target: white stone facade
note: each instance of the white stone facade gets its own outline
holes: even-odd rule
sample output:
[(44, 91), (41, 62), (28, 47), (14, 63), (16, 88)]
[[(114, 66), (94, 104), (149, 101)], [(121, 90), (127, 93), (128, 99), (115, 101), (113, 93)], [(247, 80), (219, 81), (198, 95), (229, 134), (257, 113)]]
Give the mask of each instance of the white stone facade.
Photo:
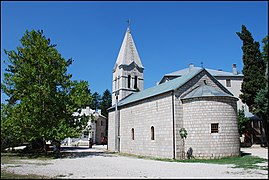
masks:
[[(196, 87), (202, 84), (206, 80), (208, 84), (217, 89), (224, 92), (225, 88), (216, 84), (214, 79), (210, 78), (206, 73), (201, 73), (193, 78), (193, 79), (175, 91), (168, 92), (157, 96), (129, 104), (119, 108), (120, 130), (120, 146), (119, 151), (122, 152), (147, 156), (170, 158), (182, 158), (182, 140), (179, 135), (179, 131), (183, 126), (188, 132), (188, 136), (186, 140), (186, 149), (192, 146), (194, 158), (217, 158), (227, 156), (235, 156), (239, 155), (239, 137), (236, 116), (236, 103), (237, 99), (232, 97), (213, 97), (182, 100), (181, 97), (189, 92)], [(108, 149), (112, 151), (116, 151), (115, 142), (115, 110), (109, 111), (109, 132)], [(218, 123), (220, 128), (218, 133), (211, 133), (210, 125), (213, 123)], [(154, 127), (155, 140), (151, 140), (151, 127)], [(132, 139), (132, 127), (134, 130), (134, 139)]]
[[(205, 69), (187, 70), (186, 75), (178, 76), (171, 76), (171, 79), (164, 77), (163, 81), (169, 80), (151, 88), (143, 90), (143, 67), (131, 36), (129, 29), (127, 29), (117, 60), (113, 69), (112, 102), (112, 106), (109, 110), (108, 123), (108, 150), (146, 156), (168, 158), (181, 159), (183, 150), (185, 152), (191, 146), (193, 150), (193, 156), (196, 158), (218, 158), (228, 156), (239, 156), (239, 136), (236, 117), (237, 111), (237, 100), (225, 86), (215, 78)], [(182, 140), (179, 133), (181, 128), (185, 128), (188, 133), (184, 149)], [(137, 77), (137, 85), (138, 91), (134, 87), (134, 77)], [(195, 92), (199, 92), (201, 96), (190, 96)]]
[[(238, 156), (240, 147), (238, 130), (238, 126), (236, 120), (236, 105), (234, 99), (216, 97), (214, 98), (197, 98), (185, 100), (183, 102), (183, 127), (188, 130), (188, 136), (186, 140), (186, 150), (190, 147), (192, 147), (195, 158), (217, 158), (231, 156)], [(219, 133), (211, 133), (211, 123), (218, 123)]]

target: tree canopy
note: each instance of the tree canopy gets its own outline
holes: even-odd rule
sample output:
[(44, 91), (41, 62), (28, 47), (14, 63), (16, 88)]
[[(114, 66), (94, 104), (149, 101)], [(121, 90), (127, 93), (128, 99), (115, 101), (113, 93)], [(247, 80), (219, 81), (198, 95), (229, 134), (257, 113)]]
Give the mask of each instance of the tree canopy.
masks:
[(242, 25), (242, 29), (241, 32), (236, 32), (236, 33), (242, 41), (243, 43), (242, 49), (243, 51), (243, 62), (244, 66), (242, 71), (244, 76), (243, 81), (241, 88), (241, 92), (242, 92), (239, 97), (241, 98), (242, 102), (246, 103), (248, 105), (250, 112), (253, 112), (255, 108), (255, 104), (254, 100), (256, 95), (259, 90), (265, 87), (265, 63), (259, 48), (260, 47), (259, 42), (254, 41), (254, 40), (251, 34), (247, 29), (246, 26)]
[(110, 91), (107, 89), (103, 92), (103, 93), (100, 104), (100, 108), (103, 116), (104, 115), (106, 117), (108, 117), (108, 110), (107, 110), (110, 106), (111, 108), (112, 103), (112, 99)]
[(83, 117), (75, 116), (73, 113), (91, 103), (92, 99), (87, 81), (71, 81), (71, 74), (67, 73), (67, 68), (73, 63), (72, 59), (65, 60), (57, 50), (55, 45), (50, 43), (50, 39), (45, 37), (42, 30), (34, 31), (36, 30), (29, 31), (27, 30), (21, 39), (21, 46), (17, 47), (17, 51), (13, 50), (9, 51), (5, 50), (8, 60), (3, 61), (8, 65), (4, 76), (3, 83), (1, 83), (1, 89), (8, 97), (8, 104), (1, 104), (1, 143), (5, 142), (8, 137), (16, 138), (16, 141), (30, 141), (39, 139), (48, 140), (61, 140), (67, 137), (73, 137), (78, 135), (80, 130), (85, 126), (87, 119), (84, 115)]
[(90, 108), (94, 110), (99, 109), (100, 105), (101, 96), (100, 96), (98, 92), (96, 92), (92, 94), (93, 101), (92, 102), (90, 106)]
[(265, 144), (268, 145), (268, 128), (267, 130), (268, 124), (268, 35), (262, 41), (264, 44), (263, 48), (263, 52), (261, 54), (259, 47), (260, 47), (259, 42), (255, 42), (251, 34), (243, 24), (242, 27), (242, 31), (236, 33), (243, 42), (242, 51), (243, 49), (243, 64), (244, 62), (243, 73), (244, 77), (241, 89), (242, 94), (239, 97), (243, 100), (241, 101), (248, 105), (250, 111), (257, 116), (262, 119), (263, 125), (265, 132), (266, 137), (265, 140)]

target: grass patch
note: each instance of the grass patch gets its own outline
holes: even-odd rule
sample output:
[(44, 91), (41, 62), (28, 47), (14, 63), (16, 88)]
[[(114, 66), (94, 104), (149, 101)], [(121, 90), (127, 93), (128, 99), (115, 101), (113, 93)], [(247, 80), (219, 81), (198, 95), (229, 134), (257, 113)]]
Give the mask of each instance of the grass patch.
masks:
[[(131, 154), (125, 153), (114, 153), (121, 156), (125, 156), (138, 158), (145, 159), (161, 161), (170, 162), (192, 163), (202, 163), (221, 164), (231, 164), (235, 166), (232, 168), (254, 169), (268, 170), (268, 161), (267, 159), (259, 158), (260, 157), (245, 155), (247, 156), (229, 157), (225, 157), (218, 159), (188, 159), (184, 160), (165, 158), (160, 158), (144, 156)], [(267, 165), (259, 166), (258, 163), (267, 163)]]
[[(1, 164), (4, 164), (9, 165), (6, 167), (19, 167), (22, 162), (21, 160), (29, 160), (34, 159), (41, 160), (46, 161), (44, 160), (52, 159), (51, 157), (47, 157), (43, 155), (39, 155), (33, 154), (34, 155), (27, 154), (23, 154), (16, 152), (10, 152), (6, 153), (1, 153)], [(44, 176), (32, 174), (25, 175), (13, 173), (13, 172), (6, 171), (4, 167), (3, 169), (1, 166), (1, 179), (55, 179), (45, 176)], [(49, 163), (34, 163), (26, 162), (29, 164), (43, 165), (47, 165)], [(8, 164), (12, 165), (13, 166), (8, 166), (10, 165)]]
[(1, 169), (1, 179), (53, 179), (55, 178), (50, 178), (45, 176), (35, 175), (34, 174), (24, 175), (17, 174), (5, 171)]

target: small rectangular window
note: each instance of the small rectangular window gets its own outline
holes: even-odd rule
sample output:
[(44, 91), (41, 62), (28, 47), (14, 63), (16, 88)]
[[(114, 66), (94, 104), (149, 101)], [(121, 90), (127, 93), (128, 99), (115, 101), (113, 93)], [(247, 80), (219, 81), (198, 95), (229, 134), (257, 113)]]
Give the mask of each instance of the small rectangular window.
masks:
[(211, 126), (211, 133), (218, 133), (219, 131), (219, 124), (217, 123), (212, 123)]
[(226, 87), (231, 87), (231, 80), (230, 79), (226, 79)]

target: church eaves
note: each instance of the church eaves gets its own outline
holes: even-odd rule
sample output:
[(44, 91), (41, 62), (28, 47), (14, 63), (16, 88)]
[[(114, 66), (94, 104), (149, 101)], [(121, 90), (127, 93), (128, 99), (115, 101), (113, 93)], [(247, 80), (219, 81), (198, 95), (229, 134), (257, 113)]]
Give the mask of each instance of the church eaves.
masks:
[[(222, 94), (221, 93), (217, 91), (213, 90), (212, 88), (208, 89), (208, 88), (204, 91), (205, 92), (199, 95), (204, 96), (206, 96), (206, 92), (213, 93), (209, 96), (228, 96), (233, 97), (233, 94), (232, 94), (220, 83), (205, 69), (201, 68), (203, 69), (196, 69), (190, 72), (179, 77), (161, 84), (159, 84), (150, 88), (146, 89), (142, 91), (131, 94), (125, 98), (120, 101), (119, 100), (118, 106), (122, 106), (148, 98), (171, 91), (178, 89), (190, 80), (203, 71), (204, 71), (215, 80), (215, 82), (226, 92)], [(116, 107), (115, 106), (114, 104), (113, 106), (108, 109), (110, 110)], [(204, 89), (204, 88), (200, 89), (199, 88), (199, 93)], [(194, 94), (193, 97), (197, 95), (198, 94)], [(184, 97), (187, 98), (189, 97)]]
[(185, 99), (201, 97), (230, 97), (237, 98), (235, 97), (230, 94), (220, 91), (213, 87), (206, 85), (201, 85), (203, 86), (199, 86), (183, 97), (180, 99)]
[(145, 99), (151, 97), (168, 92), (176, 89), (180, 87), (190, 80), (198, 74), (204, 70), (205, 69), (198, 69), (200, 70), (195, 70), (178, 78), (172, 80), (155, 86), (144, 90), (143, 91), (132, 94), (124, 99), (123, 98), (120, 102), (119, 100), (118, 106), (122, 106), (130, 103)]
[(128, 66), (134, 62), (138, 67), (144, 69), (134, 42), (134, 41), (130, 32), (130, 28), (128, 27), (122, 43), (117, 59), (113, 69), (114, 72), (117, 67), (117, 66), (126, 65)]

